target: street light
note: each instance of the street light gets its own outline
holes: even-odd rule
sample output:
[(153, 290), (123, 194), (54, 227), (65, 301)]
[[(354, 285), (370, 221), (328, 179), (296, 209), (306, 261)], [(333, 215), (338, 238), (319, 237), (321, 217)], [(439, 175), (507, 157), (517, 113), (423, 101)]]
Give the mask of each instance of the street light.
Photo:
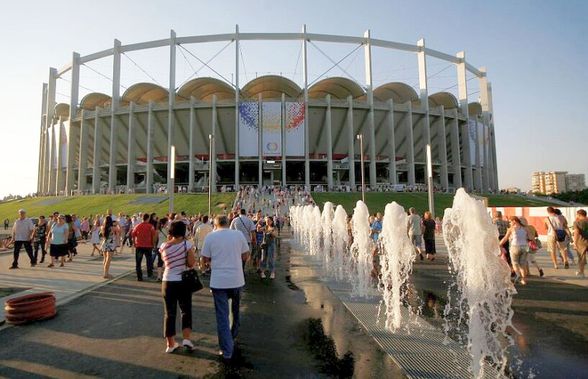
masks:
[(360, 159), (361, 171), (360, 169), (361, 175), (361, 186), (362, 200), (365, 204), (365, 186), (364, 165), (363, 144), (363, 135), (359, 134), (355, 137), (359, 140), (360, 146)]
[(174, 207), (174, 203), (175, 181), (175, 145), (171, 145), (170, 162), (170, 172), (171, 190), (169, 194), (169, 214), (173, 213)]
[(431, 145), (427, 143), (426, 150), (427, 171), (428, 183), (428, 196), (429, 210), (433, 219), (435, 218), (434, 202), (433, 183), (432, 157), (431, 150)]
[(208, 216), (211, 217), (211, 194), (212, 188), (211, 190), (212, 180), (212, 150), (213, 138), (212, 134), (208, 134), (209, 142), (209, 170), (208, 197)]

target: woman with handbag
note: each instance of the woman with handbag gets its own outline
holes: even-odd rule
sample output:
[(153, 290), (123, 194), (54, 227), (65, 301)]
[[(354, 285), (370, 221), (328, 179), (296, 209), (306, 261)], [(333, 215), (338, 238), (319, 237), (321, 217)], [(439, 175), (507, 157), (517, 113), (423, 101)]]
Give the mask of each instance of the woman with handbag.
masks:
[(520, 221), (527, 231), (529, 252), (527, 259), (527, 264), (525, 270), (526, 274), (529, 274), (529, 268), (532, 264), (538, 271), (540, 277), (544, 277), (544, 273), (542, 269), (536, 261), (535, 256), (536, 252), (541, 248), (541, 243), (538, 238), (538, 234), (536, 228), (532, 225), (528, 224), (527, 220), (523, 217), (519, 217)]
[(103, 241), (101, 245), (101, 249), (103, 256), (103, 278), (107, 279), (111, 279), (112, 277), (109, 273), (110, 265), (112, 260), (112, 256), (116, 248), (115, 235), (113, 221), (111, 216), (107, 216), (104, 223), (101, 228), (101, 233), (103, 237)]
[(511, 225), (500, 242), (500, 246), (503, 246), (508, 240), (510, 243), (510, 253), (514, 272), (521, 278), (520, 282), (522, 285), (526, 285), (526, 275), (524, 267), (526, 265), (528, 252), (528, 240), (527, 231), (517, 216), (510, 217)]
[(165, 352), (171, 353), (181, 346), (175, 341), (176, 329), (176, 317), (178, 303), (180, 308), (183, 340), (182, 345), (189, 350), (193, 350), (194, 346), (190, 339), (192, 326), (192, 289), (183, 279), (183, 273), (193, 271), (196, 262), (195, 258), (194, 245), (185, 239), (186, 231), (186, 224), (181, 221), (174, 221), (169, 226), (167, 240), (162, 243), (159, 250), (164, 264), (164, 269), (162, 281), (162, 293), (165, 305), (164, 326), (164, 335), (167, 344)]
[(275, 279), (275, 261), (276, 239), (276, 231), (272, 217), (266, 217), (263, 239), (261, 244), (262, 254), (262, 262), (261, 273), (260, 275), (262, 279), (266, 278), (265, 272), (267, 269), (270, 273), (270, 279)]

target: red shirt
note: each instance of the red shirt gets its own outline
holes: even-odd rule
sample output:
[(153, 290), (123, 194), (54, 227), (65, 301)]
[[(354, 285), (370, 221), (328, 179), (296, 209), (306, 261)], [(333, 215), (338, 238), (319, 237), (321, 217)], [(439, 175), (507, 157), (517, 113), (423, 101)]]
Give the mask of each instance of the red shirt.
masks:
[(156, 235), (156, 231), (152, 224), (148, 222), (142, 222), (133, 229), (132, 234), (136, 248), (154, 248), (154, 239)]

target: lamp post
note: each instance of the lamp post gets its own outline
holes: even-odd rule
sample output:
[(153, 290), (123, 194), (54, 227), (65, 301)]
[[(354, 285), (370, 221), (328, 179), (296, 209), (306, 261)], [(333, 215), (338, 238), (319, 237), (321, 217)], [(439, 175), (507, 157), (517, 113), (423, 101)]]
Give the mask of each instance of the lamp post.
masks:
[(175, 145), (172, 145), (171, 148), (170, 161), (169, 163), (171, 167), (170, 170), (171, 191), (169, 194), (169, 214), (173, 213), (174, 207), (174, 203), (175, 181), (175, 159), (176, 161)]
[(429, 210), (433, 219), (435, 218), (434, 202), (433, 179), (432, 161), (431, 146), (430, 144), (427, 144), (426, 149), (426, 156), (428, 184), (428, 198)]
[(208, 216), (211, 217), (211, 195), (212, 187), (211, 189), (212, 181), (212, 150), (213, 138), (212, 134), (208, 134), (209, 142), (209, 165), (208, 196)]
[(359, 134), (355, 137), (359, 140), (360, 146), (360, 162), (361, 168), (360, 166), (361, 180), (361, 188), (362, 200), (365, 204), (365, 183), (364, 168), (364, 164), (363, 143), (363, 134)]

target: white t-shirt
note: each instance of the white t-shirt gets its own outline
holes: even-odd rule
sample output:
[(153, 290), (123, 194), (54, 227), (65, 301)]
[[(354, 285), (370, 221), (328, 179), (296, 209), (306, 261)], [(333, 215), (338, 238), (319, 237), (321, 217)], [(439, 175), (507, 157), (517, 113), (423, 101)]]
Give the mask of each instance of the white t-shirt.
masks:
[(245, 283), (242, 264), (242, 254), (249, 251), (249, 246), (242, 233), (236, 230), (224, 229), (219, 229), (210, 233), (206, 236), (201, 254), (204, 257), (211, 258), (211, 274), (210, 287), (216, 289), (241, 288)]
[(241, 215), (235, 218), (234, 218), (230, 225), (230, 229), (240, 231), (248, 242), (251, 241), (251, 232), (254, 232), (256, 230), (256, 226), (250, 218), (244, 215)]
[(31, 234), (34, 229), (34, 225), (31, 219), (26, 218), (24, 219), (17, 219), (13, 226), (13, 230), (15, 238), (15, 241), (31, 241)]
[(408, 224), (409, 234), (417, 236), (422, 234), (421, 225), (421, 218), (419, 215), (415, 214), (411, 214), (408, 218)]

